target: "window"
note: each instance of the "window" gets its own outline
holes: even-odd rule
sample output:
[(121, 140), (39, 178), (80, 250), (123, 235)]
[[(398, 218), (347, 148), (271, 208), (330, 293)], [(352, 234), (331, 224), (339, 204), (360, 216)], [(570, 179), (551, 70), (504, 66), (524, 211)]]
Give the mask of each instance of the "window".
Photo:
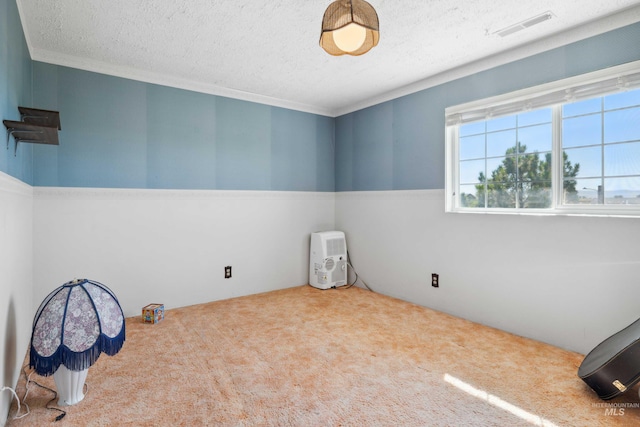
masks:
[(568, 213), (608, 215), (640, 215), (640, 61), (514, 93), (446, 109), (447, 131), (447, 211), (466, 212)]

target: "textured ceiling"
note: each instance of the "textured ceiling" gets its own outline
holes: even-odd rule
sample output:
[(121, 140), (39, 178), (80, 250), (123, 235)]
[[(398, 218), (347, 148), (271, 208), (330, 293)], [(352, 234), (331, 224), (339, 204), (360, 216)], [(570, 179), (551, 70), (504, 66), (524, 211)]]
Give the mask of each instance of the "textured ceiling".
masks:
[[(274, 105), (331, 116), (339, 115), (442, 82), (636, 22), (640, 21), (640, 0), (404, 0), (369, 0), (378, 12), (381, 36), (379, 45), (365, 55), (358, 57), (328, 55), (318, 45), (322, 15), (331, 0), (162, 0), (142, 1), (120, 0), (17, 0), (31, 59), (149, 82)], [(547, 11), (553, 12), (553, 19), (503, 38), (492, 33)]]

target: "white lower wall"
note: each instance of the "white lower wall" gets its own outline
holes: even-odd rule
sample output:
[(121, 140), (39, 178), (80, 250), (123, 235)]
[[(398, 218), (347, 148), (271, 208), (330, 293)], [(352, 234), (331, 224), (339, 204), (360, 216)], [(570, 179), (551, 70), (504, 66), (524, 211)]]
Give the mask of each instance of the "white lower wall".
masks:
[[(444, 213), (444, 190), (345, 192), (336, 194), (336, 229), (345, 231), (351, 259), (358, 274), (376, 291), (484, 324), (585, 354), (607, 337), (625, 327), (640, 317), (638, 306), (640, 299), (640, 218), (466, 214)], [(440, 288), (431, 287), (431, 273), (440, 273)]]
[[(308, 280), (308, 238), (312, 231), (338, 229), (346, 232), (351, 261), (373, 290), (584, 354), (606, 338), (638, 318), (640, 263), (640, 219), (551, 216), (445, 214), (443, 190), (328, 193), (282, 192), (95, 189), (30, 187), (5, 175), (0, 175), (0, 287), (3, 296), (0, 308), (0, 356), (4, 357), (3, 384), (14, 385), (28, 341), (33, 313), (42, 299), (54, 288), (73, 278), (90, 278), (106, 284), (117, 293), (126, 315), (139, 315), (141, 306), (158, 301), (170, 308), (305, 284)], [(440, 274), (440, 289), (430, 287), (431, 272)], [(223, 279), (225, 265), (233, 266), (233, 279)], [(2, 409), (6, 411), (9, 397), (2, 395)]]
[[(139, 315), (143, 305), (154, 302), (165, 303), (165, 309), (308, 284), (308, 259), (310, 234), (314, 231), (334, 228), (335, 193), (295, 192), (156, 190), (55, 188), (36, 187), (34, 191), (34, 297), (36, 307), (50, 291), (74, 278), (88, 278), (106, 284), (117, 294), (126, 316)], [(224, 268), (232, 265), (232, 279), (224, 279)]]
[[(32, 305), (33, 267), (32, 240), (33, 187), (0, 172), (0, 365), (0, 385), (15, 388), (29, 342), (33, 317)], [(5, 391), (0, 394), (0, 425), (4, 425), (12, 396), (11, 392)]]

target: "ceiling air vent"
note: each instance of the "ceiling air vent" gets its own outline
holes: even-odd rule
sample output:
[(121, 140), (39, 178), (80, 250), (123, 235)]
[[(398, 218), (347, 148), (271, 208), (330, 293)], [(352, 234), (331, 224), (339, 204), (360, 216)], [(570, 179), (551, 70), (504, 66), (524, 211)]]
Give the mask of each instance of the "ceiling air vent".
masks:
[(505, 37), (522, 30), (528, 28), (545, 21), (550, 19), (554, 16), (552, 12), (548, 11), (541, 14), (525, 20), (497, 31), (493, 33), (501, 37)]

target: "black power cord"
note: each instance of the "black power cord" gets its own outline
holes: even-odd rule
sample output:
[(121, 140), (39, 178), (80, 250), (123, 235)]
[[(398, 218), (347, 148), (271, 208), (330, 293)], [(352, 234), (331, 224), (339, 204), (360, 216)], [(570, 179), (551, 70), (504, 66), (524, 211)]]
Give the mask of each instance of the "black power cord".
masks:
[(54, 419), (55, 422), (59, 421), (65, 417), (67, 413), (63, 410), (54, 406), (49, 405), (56, 400), (59, 394), (54, 390), (35, 381), (30, 378), (30, 375), (27, 375), (26, 370), (26, 364), (23, 368), (23, 372), (25, 376), (26, 381), (25, 388), (26, 388), (25, 395), (23, 398), (23, 402), (25, 400), (28, 393), (29, 388), (29, 384), (33, 383), (37, 386), (43, 389), (51, 392), (54, 394), (53, 398), (46, 403), (45, 408), (51, 410), (55, 410), (61, 413)]

